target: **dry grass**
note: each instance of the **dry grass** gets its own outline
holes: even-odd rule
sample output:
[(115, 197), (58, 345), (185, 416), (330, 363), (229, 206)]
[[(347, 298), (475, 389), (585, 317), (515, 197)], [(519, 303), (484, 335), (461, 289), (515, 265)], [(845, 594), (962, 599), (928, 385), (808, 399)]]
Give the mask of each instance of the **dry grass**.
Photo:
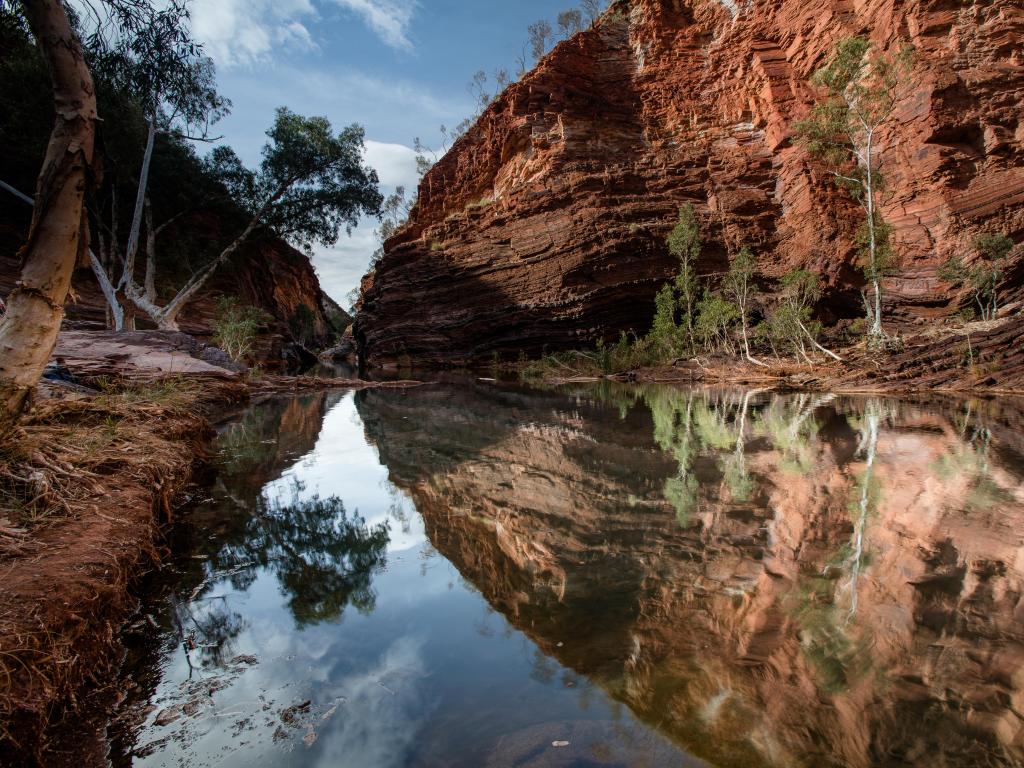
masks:
[(211, 428), (199, 413), (215, 398), (231, 395), (204, 382), (167, 380), (140, 384), (104, 382), (99, 395), (79, 399), (43, 402), (0, 442), (0, 607), (0, 764), (25, 764), (42, 760), (46, 731), (58, 717), (76, 707), (75, 695), (90, 678), (96, 683), (109, 667), (118, 629), (133, 603), (130, 585), (158, 557), (154, 544), (162, 520), (170, 516), (173, 499), (189, 479), (194, 462), (203, 452)]
[(73, 514), (77, 504), (103, 491), (110, 477), (115, 474), (119, 482), (154, 482), (167, 473), (181, 451), (174, 438), (182, 436), (182, 422), (193, 422), (190, 412), (201, 392), (195, 383), (174, 379), (150, 384), (119, 386), (106, 381), (99, 396), (77, 400), (48, 402), (37, 407), (0, 445), (0, 518), (6, 518), (7, 538), (21, 529), (32, 528), (60, 516)]

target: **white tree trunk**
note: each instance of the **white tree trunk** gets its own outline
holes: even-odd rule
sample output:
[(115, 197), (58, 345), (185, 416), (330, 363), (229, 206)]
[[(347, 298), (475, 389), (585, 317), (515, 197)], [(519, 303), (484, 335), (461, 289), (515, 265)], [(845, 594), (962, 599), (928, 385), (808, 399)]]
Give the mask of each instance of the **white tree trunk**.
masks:
[(32, 221), (25, 245), (21, 251), (23, 265), (18, 285), (7, 298), (7, 313), (0, 322), (0, 422), (11, 423), (21, 414), (48, 361), (57, 340), (73, 271), (80, 254), (84, 253), (88, 237), (84, 211), (84, 199), (93, 160), (97, 108), (93, 82), (78, 39), (60, 0), (22, 0), (21, 4), (36, 44), (46, 61), (53, 86), (55, 113), (54, 124), (38, 179)]
[(875, 223), (874, 175), (873, 162), (873, 131), (869, 130), (867, 134), (866, 167), (866, 199), (867, 219), (869, 238), (869, 262), (871, 271), (874, 294), (874, 307), (873, 318), (870, 330), (870, 335), (877, 338), (884, 336), (881, 317), (881, 297), (882, 293), (877, 256), (877, 239)]
[(125, 312), (118, 298), (116, 289), (111, 282), (102, 264), (91, 248), (89, 252), (91, 267), (107, 303), (111, 316), (113, 328), (117, 333), (123, 331), (125, 326)]
[(156, 131), (155, 120), (151, 117), (147, 117), (147, 140), (141, 168), (132, 222), (125, 254), (124, 270), (118, 285), (119, 290), (124, 290), (134, 278), (134, 270), (138, 251), (145, 204), (147, 196), (148, 177), (151, 163)]

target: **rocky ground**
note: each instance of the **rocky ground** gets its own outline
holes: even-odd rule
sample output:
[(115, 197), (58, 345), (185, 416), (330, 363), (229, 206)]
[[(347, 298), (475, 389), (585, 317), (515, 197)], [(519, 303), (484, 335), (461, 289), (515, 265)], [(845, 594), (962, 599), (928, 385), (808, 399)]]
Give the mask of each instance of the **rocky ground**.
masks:
[(589, 378), (608, 378), (619, 381), (653, 382), (685, 386), (707, 384), (749, 385), (761, 388), (848, 392), (916, 393), (921, 392), (970, 392), (994, 394), (1024, 392), (1024, 318), (1008, 318), (997, 321), (971, 323), (958, 328), (935, 328), (917, 331), (900, 337), (898, 351), (871, 352), (862, 344), (847, 348), (836, 347), (841, 360), (824, 359), (814, 365), (780, 360), (767, 355), (759, 355), (760, 366), (740, 358), (715, 356), (681, 359), (672, 364), (606, 374), (597, 373), (593, 359), (578, 358), (579, 364), (541, 366), (540, 378), (549, 383), (560, 383)]

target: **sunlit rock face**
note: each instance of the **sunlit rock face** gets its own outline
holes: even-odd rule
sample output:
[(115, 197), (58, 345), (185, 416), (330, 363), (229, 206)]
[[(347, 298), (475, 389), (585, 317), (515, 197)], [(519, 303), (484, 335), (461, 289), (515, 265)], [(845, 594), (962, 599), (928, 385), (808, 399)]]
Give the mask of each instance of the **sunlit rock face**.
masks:
[(570, 398), (503, 391), (439, 390), (397, 394), (379, 390), (361, 395), (360, 413), (395, 483), (407, 491), (424, 517), (430, 540), (495, 607), (551, 657), (593, 680), (692, 753), (724, 766), (1018, 765), (1023, 760), (1024, 630), (1024, 462), (1020, 411), (1007, 404), (954, 405), (728, 393), (589, 391)]
[[(891, 128), (881, 138), (888, 188), (883, 207), (904, 271), (890, 283), (887, 315), (900, 318), (927, 317), (949, 312), (950, 291), (935, 272), (949, 255), (968, 253), (975, 234), (992, 230), (1024, 235), (1024, 12), (1015, 0), (969, 3), (796, 0), (716, 1), (636, 0), (617, 4), (601, 24), (559, 45), (536, 69), (505, 92), (423, 180), (410, 224), (386, 245), (384, 259), (366, 279), (358, 336), (369, 363), (450, 363), (592, 344), (598, 336), (649, 328), (655, 291), (676, 269), (663, 244), (681, 203), (694, 204), (707, 242), (698, 272), (720, 272), (729, 252), (747, 244), (757, 253), (762, 274), (772, 279), (797, 266), (819, 270), (829, 285), (821, 313), (826, 320), (856, 316), (862, 310), (855, 240), (861, 210), (792, 141), (792, 122), (805, 116), (814, 97), (808, 80), (843, 37), (867, 32), (879, 48), (891, 50), (909, 41), (918, 51), (910, 86), (902, 93)], [(1016, 272), (1009, 287), (1018, 298), (1021, 274)]]

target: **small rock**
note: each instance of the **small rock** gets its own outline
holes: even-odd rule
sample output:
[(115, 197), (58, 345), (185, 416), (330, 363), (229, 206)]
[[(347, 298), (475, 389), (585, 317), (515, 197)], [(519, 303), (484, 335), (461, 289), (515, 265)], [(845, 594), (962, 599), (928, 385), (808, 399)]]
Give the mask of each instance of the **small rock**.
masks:
[(282, 721), (289, 724), (293, 723), (297, 718), (300, 713), (308, 712), (311, 705), (311, 701), (307, 699), (304, 703), (290, 707), (282, 711), (280, 716)]
[(181, 707), (176, 705), (165, 709), (159, 712), (153, 724), (159, 727), (163, 727), (172, 723), (180, 718), (182, 714), (182, 710)]

